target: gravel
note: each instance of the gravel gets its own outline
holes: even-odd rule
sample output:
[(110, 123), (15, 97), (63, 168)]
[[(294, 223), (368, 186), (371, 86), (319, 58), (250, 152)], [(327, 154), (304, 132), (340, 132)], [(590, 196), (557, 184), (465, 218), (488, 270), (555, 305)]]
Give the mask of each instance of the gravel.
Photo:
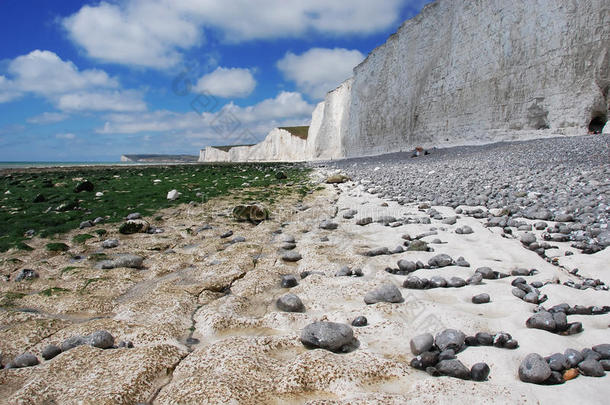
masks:
[[(586, 136), (553, 138), (514, 142), (507, 142), (478, 146), (464, 146), (432, 150), (430, 155), (410, 159), (409, 151), (370, 157), (348, 159), (314, 164), (338, 169), (346, 172), (353, 181), (370, 180), (366, 187), (379, 190), (378, 196), (403, 204), (415, 202), (430, 202), (432, 206), (437, 205), (456, 207), (460, 205), (481, 206), (505, 211), (508, 216), (507, 221), (513, 218), (524, 217), (542, 220), (563, 220), (572, 229), (567, 236), (570, 241), (579, 243), (584, 253), (592, 253), (610, 243), (607, 228), (610, 217), (610, 153), (610, 135), (592, 135)], [(573, 228), (574, 224), (581, 224), (583, 229)]]

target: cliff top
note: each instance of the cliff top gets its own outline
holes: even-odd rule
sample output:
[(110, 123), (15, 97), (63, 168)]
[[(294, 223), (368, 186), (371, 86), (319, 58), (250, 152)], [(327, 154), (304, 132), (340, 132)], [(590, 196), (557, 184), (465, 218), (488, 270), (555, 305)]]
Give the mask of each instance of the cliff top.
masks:
[(293, 127), (282, 127), (278, 128), (288, 132), (292, 135), (304, 140), (306, 140), (308, 136), (308, 134), (309, 126), (297, 126)]
[(213, 148), (218, 149), (222, 151), (227, 152), (233, 148), (238, 147), (250, 146), (254, 146), (254, 144), (243, 144), (241, 145), (234, 145), (216, 146), (210, 146)]

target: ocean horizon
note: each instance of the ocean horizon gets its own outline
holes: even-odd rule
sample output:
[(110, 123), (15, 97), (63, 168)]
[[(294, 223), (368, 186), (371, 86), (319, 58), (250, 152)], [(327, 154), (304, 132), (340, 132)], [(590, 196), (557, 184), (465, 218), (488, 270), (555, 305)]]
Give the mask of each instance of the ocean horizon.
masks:
[(4, 161), (0, 163), (0, 169), (21, 168), (33, 168), (56, 167), (90, 166), (109, 165), (128, 165), (139, 164), (134, 162), (122, 162), (118, 161), (106, 162), (85, 161), (75, 162), (35, 161)]

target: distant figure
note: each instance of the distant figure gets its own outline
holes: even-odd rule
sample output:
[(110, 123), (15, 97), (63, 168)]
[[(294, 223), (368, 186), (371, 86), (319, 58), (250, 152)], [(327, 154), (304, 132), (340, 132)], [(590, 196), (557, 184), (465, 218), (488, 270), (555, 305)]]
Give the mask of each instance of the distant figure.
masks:
[(413, 151), (411, 156), (412, 158), (421, 156), (422, 155), (427, 155), (430, 153), (426, 150), (425, 150), (421, 147), (416, 147)]

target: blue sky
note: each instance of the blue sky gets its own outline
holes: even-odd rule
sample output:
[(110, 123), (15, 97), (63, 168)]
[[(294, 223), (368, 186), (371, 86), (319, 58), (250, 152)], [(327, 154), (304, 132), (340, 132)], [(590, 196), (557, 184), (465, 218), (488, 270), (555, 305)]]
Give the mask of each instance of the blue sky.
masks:
[(312, 110), (325, 94), (351, 75), (352, 68), (399, 27), (403, 21), (414, 16), (429, 0), (145, 0), (97, 1), (1, 0), (0, 8), (0, 161), (117, 161), (122, 153), (196, 153), (205, 146), (257, 142), (276, 126), (308, 125)]

